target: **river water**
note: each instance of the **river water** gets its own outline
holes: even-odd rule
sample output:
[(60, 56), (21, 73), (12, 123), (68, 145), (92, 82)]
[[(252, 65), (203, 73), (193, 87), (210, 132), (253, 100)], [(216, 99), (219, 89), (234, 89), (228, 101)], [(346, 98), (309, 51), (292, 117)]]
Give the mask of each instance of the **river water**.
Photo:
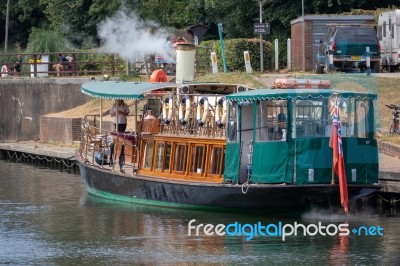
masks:
[[(380, 214), (371, 209), (345, 216), (321, 210), (310, 210), (303, 213), (281, 213), (269, 211), (255, 214), (244, 214), (221, 212), (205, 212), (164, 208), (110, 201), (87, 195), (79, 175), (29, 164), (11, 162), (0, 159), (0, 265), (177, 265), (241, 265), (274, 265), (279, 264), (302, 265), (400, 265), (400, 216), (393, 211)], [(248, 227), (241, 236), (218, 235), (213, 231), (215, 235), (209, 236), (204, 233), (204, 226), (209, 223), (208, 228), (214, 228), (218, 225), (258, 224), (271, 226), (268, 232), (279, 236), (254, 236), (251, 240)], [(279, 223), (286, 226), (286, 232), (297, 223), (305, 226), (318, 225), (329, 227), (328, 234), (304, 235), (300, 230), (297, 236), (286, 236), (285, 242), (278, 233)], [(351, 232), (346, 236), (341, 236), (334, 230), (343, 224), (350, 230), (356, 228), (363, 232), (359, 235)], [(194, 220), (191, 224), (194, 228), (188, 236), (189, 221)], [(362, 225), (369, 229), (368, 236), (365, 230), (361, 229)], [(314, 227), (310, 227), (309, 233), (314, 234)]]

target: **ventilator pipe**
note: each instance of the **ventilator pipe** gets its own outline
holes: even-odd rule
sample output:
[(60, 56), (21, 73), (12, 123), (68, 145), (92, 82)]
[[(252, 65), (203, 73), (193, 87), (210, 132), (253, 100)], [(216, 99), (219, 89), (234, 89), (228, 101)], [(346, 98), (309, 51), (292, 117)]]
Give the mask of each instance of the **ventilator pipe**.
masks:
[[(209, 105), (208, 98), (206, 97), (202, 97), (199, 101), (198, 103), (196, 117), (198, 126), (203, 127), (206, 122), (208, 114)], [(201, 106), (203, 106), (203, 114), (201, 114)]]
[[(179, 122), (184, 126), (188, 123), (190, 115), (191, 106), (190, 105), (190, 100), (188, 96), (184, 96), (181, 101), (180, 103), (178, 115), (179, 119)], [(183, 109), (184, 105), (186, 108), (185, 107), (185, 112), (183, 115)]]
[[(163, 122), (167, 125), (169, 125), (171, 121), (172, 117), (172, 112), (173, 100), (171, 96), (169, 97), (168, 97), (164, 100), (162, 112)], [(167, 105), (168, 107), (168, 113), (167, 110)]]
[[(215, 115), (215, 119), (216, 123), (219, 128), (223, 127), (226, 123), (226, 121), (227, 107), (226, 102), (224, 98), (220, 98), (217, 103), (216, 106)], [(220, 110), (222, 106), (222, 116), (220, 119)]]

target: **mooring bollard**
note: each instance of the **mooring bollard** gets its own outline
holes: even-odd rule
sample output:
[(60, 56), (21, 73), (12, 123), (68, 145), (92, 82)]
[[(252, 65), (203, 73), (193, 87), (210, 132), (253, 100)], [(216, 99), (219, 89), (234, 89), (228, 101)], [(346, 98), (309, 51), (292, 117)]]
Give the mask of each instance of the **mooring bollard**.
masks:
[(333, 51), (331, 49), (329, 52), (329, 67), (327, 71), (328, 72), (329, 72), (333, 71), (334, 67), (333, 62), (333, 53), (332, 55)]
[(366, 63), (367, 75), (370, 75), (371, 71), (370, 66), (370, 51), (369, 47), (366, 47)]
[(275, 39), (275, 71), (278, 71), (279, 67), (279, 43), (278, 39)]
[(218, 70), (217, 59), (216, 54), (217, 53), (213, 52), (211, 54), (211, 61), (213, 74), (218, 74)]
[(287, 66), (288, 70), (291, 70), (291, 40), (289, 37), (287, 40)]
[(252, 69), (250, 59), (250, 55), (248, 51), (244, 51), (244, 55), (245, 67), (247, 73), (252, 73)]

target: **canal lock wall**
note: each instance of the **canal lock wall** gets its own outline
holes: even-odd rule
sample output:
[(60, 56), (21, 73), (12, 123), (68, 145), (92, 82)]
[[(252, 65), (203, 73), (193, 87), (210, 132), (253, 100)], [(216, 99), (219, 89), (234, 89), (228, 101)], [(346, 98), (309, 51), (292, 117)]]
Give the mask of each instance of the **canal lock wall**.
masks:
[(80, 91), (81, 85), (85, 82), (89, 81), (87, 78), (35, 79), (14, 78), (16, 79), (0, 79), (0, 142), (8, 142), (24, 140), (32, 140), (51, 141), (45, 133), (49, 130), (56, 136), (60, 136), (59, 142), (71, 142), (77, 138), (75, 134), (79, 134), (81, 118), (76, 118), (66, 119), (54, 117), (41, 117), (47, 114), (56, 113), (74, 108), (83, 104), (90, 100), (89, 96), (85, 95)]

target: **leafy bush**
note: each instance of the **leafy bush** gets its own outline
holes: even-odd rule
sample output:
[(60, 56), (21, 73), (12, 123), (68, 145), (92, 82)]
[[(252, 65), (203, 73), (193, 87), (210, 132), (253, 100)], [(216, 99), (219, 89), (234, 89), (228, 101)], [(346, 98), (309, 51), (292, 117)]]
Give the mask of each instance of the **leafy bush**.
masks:
[[(96, 51), (80, 51), (83, 52), (88, 52), (84, 54), (78, 54), (76, 57), (76, 61), (83, 62), (87, 62), (78, 65), (78, 71), (84, 71), (88, 73), (86, 74), (91, 74), (92, 70), (94, 74), (96, 70), (108, 73), (111, 73), (112, 69), (111, 68), (111, 54), (99, 53)], [(125, 61), (118, 56), (116, 54), (114, 58), (115, 69), (116, 73), (125, 71)]]

